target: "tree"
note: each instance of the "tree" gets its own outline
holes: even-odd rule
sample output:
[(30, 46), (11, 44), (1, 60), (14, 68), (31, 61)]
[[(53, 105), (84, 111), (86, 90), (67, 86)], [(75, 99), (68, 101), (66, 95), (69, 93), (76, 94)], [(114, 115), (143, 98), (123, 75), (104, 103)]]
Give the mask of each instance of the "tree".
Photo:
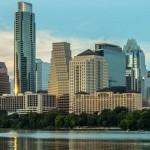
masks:
[(55, 119), (55, 126), (56, 128), (60, 128), (64, 127), (64, 116), (57, 116)]

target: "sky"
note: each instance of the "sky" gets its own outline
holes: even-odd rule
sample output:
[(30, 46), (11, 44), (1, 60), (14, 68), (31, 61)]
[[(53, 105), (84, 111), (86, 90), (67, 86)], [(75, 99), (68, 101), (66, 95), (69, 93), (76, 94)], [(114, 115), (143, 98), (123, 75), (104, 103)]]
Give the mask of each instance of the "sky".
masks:
[[(50, 62), (51, 57), (52, 43), (55, 42), (62, 42), (62, 41), (71, 43), (72, 57), (83, 51), (87, 49), (94, 49), (94, 44), (98, 43), (105, 42), (118, 45), (122, 47), (126, 44), (127, 39), (134, 38), (145, 53), (147, 69), (150, 69), (150, 4), (150, 0), (29, 0), (25, 1), (33, 4), (33, 12), (35, 13), (36, 21), (36, 52), (37, 58), (41, 58), (44, 62)], [(18, 6), (17, 7), (18, 0), (2, 0), (0, 3), (0, 61), (6, 62), (10, 79), (13, 79), (14, 59), (14, 16)]]

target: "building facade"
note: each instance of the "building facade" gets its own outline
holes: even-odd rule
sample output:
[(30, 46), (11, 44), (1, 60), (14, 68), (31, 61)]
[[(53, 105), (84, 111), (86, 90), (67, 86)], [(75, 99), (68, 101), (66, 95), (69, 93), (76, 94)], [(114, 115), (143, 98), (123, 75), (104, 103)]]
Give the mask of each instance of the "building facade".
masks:
[(126, 69), (125, 64), (125, 54), (123, 52), (121, 47), (115, 45), (104, 43), (100, 43), (102, 44), (95, 44), (95, 52), (101, 56), (103, 56), (106, 61), (108, 65), (108, 73), (109, 87), (118, 86), (126, 86), (125, 73)]
[(148, 97), (150, 96), (149, 92), (150, 82), (150, 78), (147, 77), (147, 74), (145, 62), (145, 57), (144, 53), (141, 49), (137, 44), (137, 42), (133, 39), (129, 39), (123, 49), (125, 54), (126, 54), (126, 81), (127, 91), (133, 90), (138, 92), (142, 93), (143, 97)]
[(122, 106), (128, 108), (129, 111), (140, 110), (142, 107), (142, 95), (139, 93), (124, 93), (120, 94), (118, 93), (114, 93), (110, 91), (106, 92), (97, 92), (93, 94), (89, 94), (83, 93), (76, 94), (74, 95), (72, 103), (73, 103), (73, 113), (79, 114), (83, 112), (87, 113), (88, 114), (92, 114), (96, 112), (100, 112), (105, 109), (110, 109), (112, 110), (119, 106), (121, 107)]
[(4, 62), (0, 62), (0, 96), (4, 94), (10, 94), (10, 86), (9, 77), (7, 72), (7, 68)]
[(35, 26), (35, 15), (36, 14), (32, 13), (32, 4), (24, 2), (19, 2), (18, 5), (18, 10), (15, 14), (15, 21), (14, 26), (15, 24), (14, 31), (14, 85), (15, 95), (17, 95), (19, 93), (24, 93), (27, 91), (36, 92), (36, 45)]
[(21, 94), (17, 95), (19, 96), (14, 96), (6, 95), (0, 96), (0, 108), (1, 110), (5, 110), (9, 112), (16, 112), (20, 114), (24, 114), (32, 112), (39, 113), (44, 113), (49, 111), (53, 109), (56, 109), (56, 97), (55, 95), (41, 94), (43, 93), (35, 94), (30, 92), (26, 92), (25, 95)]
[(51, 62), (50, 75), (48, 89), (48, 93), (51, 94), (56, 95), (57, 98), (65, 94), (69, 94), (69, 61), (71, 60), (71, 56), (70, 43), (62, 42), (58, 42), (60, 43), (53, 43), (52, 46), (52, 55)]
[(65, 94), (61, 96), (58, 98), (58, 110), (61, 110), (65, 112), (69, 112), (69, 94)]
[(75, 93), (81, 92), (85, 92), (91, 94), (96, 92), (97, 91), (106, 87), (108, 87), (108, 66), (103, 57), (98, 55), (94, 52), (91, 50), (87, 50), (76, 56), (70, 61), (69, 72), (69, 88), (70, 104), (69, 111), (72, 112), (72, 97), (73, 97)]
[(36, 59), (36, 92), (39, 93), (48, 93), (48, 83), (49, 79), (50, 67), (50, 63), (44, 62), (40, 59)]

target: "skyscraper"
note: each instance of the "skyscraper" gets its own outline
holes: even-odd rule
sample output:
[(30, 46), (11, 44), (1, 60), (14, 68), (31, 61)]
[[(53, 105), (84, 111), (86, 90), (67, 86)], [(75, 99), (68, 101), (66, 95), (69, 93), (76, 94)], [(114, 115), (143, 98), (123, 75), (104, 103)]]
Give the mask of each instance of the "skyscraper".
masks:
[(50, 63), (44, 62), (40, 59), (36, 59), (36, 92), (48, 92), (48, 83), (49, 79), (50, 67)]
[(9, 77), (7, 73), (7, 69), (5, 63), (4, 62), (0, 62), (0, 96), (3, 94), (10, 94), (10, 86)]
[(108, 65), (108, 75), (109, 83), (109, 87), (118, 86), (124, 86), (124, 87), (126, 86), (125, 73), (125, 55), (122, 50), (122, 48), (116, 45), (114, 45), (106, 43), (102, 43), (100, 44), (95, 44), (95, 52), (101, 56), (103, 56), (106, 61)]
[(128, 39), (128, 40), (126, 44), (123, 49), (126, 55), (126, 79), (127, 91), (133, 90), (138, 92), (142, 93), (143, 97), (149, 97), (149, 89), (150, 85), (147, 85), (150, 83), (148, 77), (147, 79), (147, 74), (145, 62), (145, 57), (144, 53), (140, 47), (139, 45), (138, 47), (136, 40), (132, 39)]
[(65, 94), (69, 94), (69, 61), (71, 60), (71, 56), (70, 43), (64, 42), (59, 42), (57, 43), (53, 43), (52, 46), (52, 56), (51, 60), (50, 75), (49, 81), (48, 92), (50, 94), (56, 95), (56, 97), (58, 97)]
[(19, 93), (24, 93), (27, 91), (35, 92), (36, 90), (36, 47), (35, 42), (36, 44), (35, 29), (35, 15), (36, 14), (32, 13), (32, 4), (24, 2), (19, 2), (18, 5), (18, 10), (15, 14), (14, 32), (14, 87), (15, 85), (14, 91), (15, 89), (15, 95), (17, 95)]
[(102, 56), (100, 56), (91, 50), (90, 51), (89, 49), (85, 51), (76, 56), (70, 61), (69, 72), (69, 91), (70, 101), (69, 105), (70, 105), (69, 111), (72, 112), (72, 99), (76, 92), (77, 93), (87, 93), (92, 94), (101, 89), (108, 87), (108, 66), (106, 62)]

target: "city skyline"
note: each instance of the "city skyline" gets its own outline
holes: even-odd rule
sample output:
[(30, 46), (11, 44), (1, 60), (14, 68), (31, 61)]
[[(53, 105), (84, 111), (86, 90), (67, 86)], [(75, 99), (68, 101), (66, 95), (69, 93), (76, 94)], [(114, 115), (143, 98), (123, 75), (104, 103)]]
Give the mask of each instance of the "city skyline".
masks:
[[(74, 56), (79, 53), (88, 48), (94, 49), (94, 43), (106, 42), (118, 45), (122, 47), (124, 46), (128, 38), (135, 38), (139, 44), (146, 55), (146, 64), (148, 69), (150, 69), (150, 62), (148, 59), (149, 55), (150, 43), (149, 32), (148, 27), (150, 23), (147, 16), (150, 11), (148, 7), (150, 2), (141, 0), (137, 1), (133, 0), (129, 2), (130, 1), (121, 1), (117, 0), (112, 2), (101, 0), (90, 1), (86, 2), (86, 4), (84, 0), (79, 2), (78, 4), (78, 0), (75, 2), (70, 2), (67, 0), (64, 1), (64, 4), (60, 3), (57, 1), (51, 1), (45, 0), (40, 2), (39, 0), (29, 0), (25, 1), (33, 4), (33, 10), (36, 14), (37, 30), (37, 57), (47, 62), (50, 62), (51, 57), (52, 43), (55, 42), (67, 41), (67, 42), (71, 43), (71, 49)], [(1, 21), (0, 28), (0, 40), (1, 38), (0, 54), (2, 61), (6, 62), (6, 66), (8, 67), (8, 72), (12, 80), (13, 76), (13, 44), (14, 40), (13, 35), (14, 21), (14, 13), (17, 8), (17, 4), (18, 0), (10, 1), (6, 0), (1, 2), (1, 12), (0, 17)], [(5, 11), (6, 6), (9, 11)], [(58, 9), (60, 11), (55, 11)], [(125, 9), (128, 8), (128, 11)]]

